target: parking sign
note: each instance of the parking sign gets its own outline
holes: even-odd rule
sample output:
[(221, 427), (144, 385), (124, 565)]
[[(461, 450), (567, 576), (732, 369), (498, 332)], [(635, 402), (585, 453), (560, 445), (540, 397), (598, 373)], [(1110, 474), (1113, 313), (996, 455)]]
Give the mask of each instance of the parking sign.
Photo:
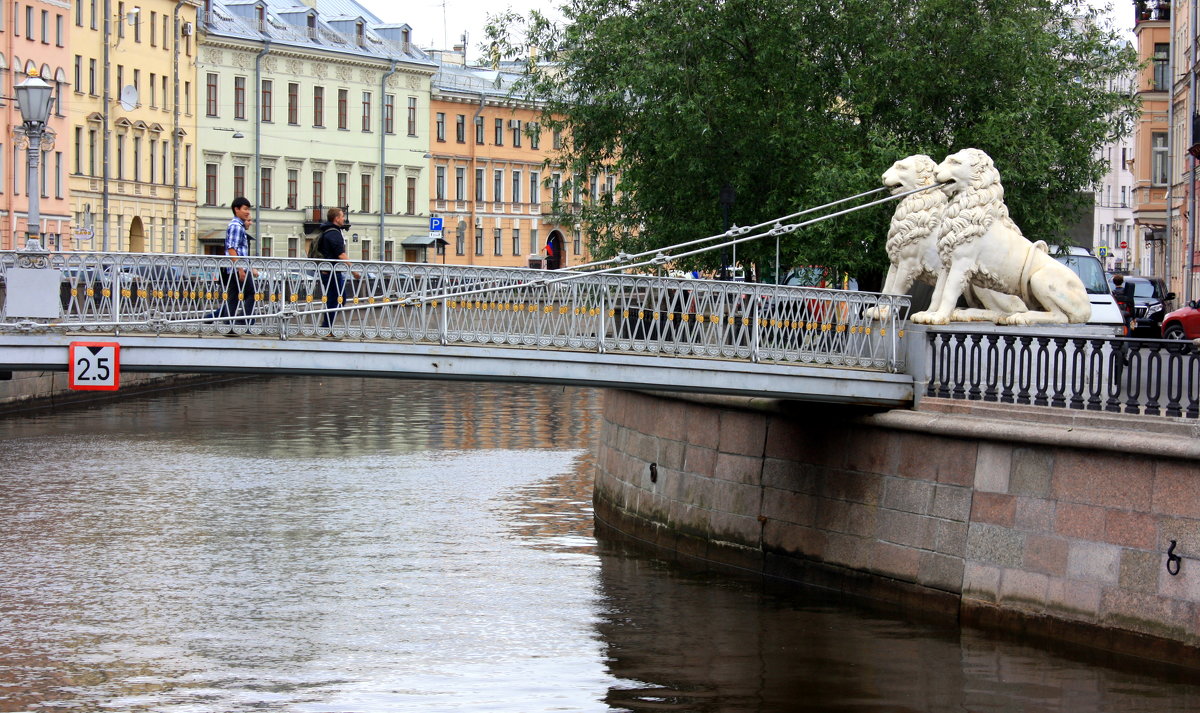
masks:
[(443, 217), (430, 217), (430, 226), (429, 228), (430, 232), (439, 232), (443, 230)]

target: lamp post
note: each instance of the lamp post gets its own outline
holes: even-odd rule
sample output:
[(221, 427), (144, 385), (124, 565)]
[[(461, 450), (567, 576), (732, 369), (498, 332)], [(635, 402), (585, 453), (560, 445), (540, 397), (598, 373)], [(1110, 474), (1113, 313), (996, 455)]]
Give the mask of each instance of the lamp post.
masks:
[(14, 87), (23, 121), (24, 131), (27, 142), (27, 191), (29, 198), (27, 225), (27, 239), (32, 240), (38, 239), (40, 234), (40, 196), (41, 188), (38, 171), (46, 122), (49, 117), (53, 88), (40, 78), (32, 75)]
[[(729, 212), (735, 200), (735, 190), (731, 184), (725, 183), (720, 190), (718, 201), (722, 211), (723, 231), (728, 232), (730, 225)], [(730, 263), (728, 257), (728, 248), (722, 248), (721, 254), (722, 264), (719, 279), (726, 280), (730, 279)], [(736, 246), (733, 247), (733, 259), (736, 263)]]

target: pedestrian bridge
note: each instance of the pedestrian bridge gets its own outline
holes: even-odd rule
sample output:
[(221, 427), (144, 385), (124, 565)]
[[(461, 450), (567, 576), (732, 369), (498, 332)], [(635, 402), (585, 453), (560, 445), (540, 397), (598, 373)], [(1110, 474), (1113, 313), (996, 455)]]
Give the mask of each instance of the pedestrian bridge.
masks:
[[(662, 390), (890, 406), (911, 405), (914, 379), (906, 373), (905, 326), (895, 318), (907, 310), (908, 298), (859, 292), (627, 274), (394, 263), (332, 263), (294, 258), (242, 258), (243, 278), (224, 256), (27, 251), (1, 252), (0, 371), (66, 370), (70, 342), (103, 341), (120, 343), (120, 367), (124, 371), (266, 373), (510, 381)], [(346, 282), (340, 303), (330, 310), (324, 302), (330, 275), (340, 273)], [(251, 315), (223, 313), (231, 289), (253, 305)], [(888, 319), (868, 320), (865, 311), (885, 306)]]

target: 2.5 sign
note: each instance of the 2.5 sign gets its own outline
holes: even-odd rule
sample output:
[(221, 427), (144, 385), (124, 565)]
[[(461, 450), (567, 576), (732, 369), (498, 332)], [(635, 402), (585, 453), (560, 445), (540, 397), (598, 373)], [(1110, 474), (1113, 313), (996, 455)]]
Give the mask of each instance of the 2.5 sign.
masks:
[(111, 342), (71, 342), (69, 346), (69, 388), (75, 390), (117, 390), (119, 386), (119, 343)]

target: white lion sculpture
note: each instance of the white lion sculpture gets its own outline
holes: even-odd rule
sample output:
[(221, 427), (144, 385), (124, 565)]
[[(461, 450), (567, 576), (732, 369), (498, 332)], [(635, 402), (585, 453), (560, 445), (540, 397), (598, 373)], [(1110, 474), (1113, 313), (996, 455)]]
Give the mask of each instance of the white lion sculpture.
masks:
[[(991, 158), (981, 150), (969, 148), (950, 155), (936, 168), (935, 177), (949, 197), (936, 246), (942, 264), (929, 310), (911, 315), (912, 322), (924, 324), (947, 324), (953, 319), (990, 319), (1001, 325), (1084, 323), (1091, 317), (1091, 307), (1084, 285), (1074, 272), (1050, 256), (1045, 241), (1031, 243), (1009, 217), (999, 176)], [(972, 285), (1016, 296), (1032, 309), (992, 309), (955, 311), (957, 300)]]
[[(919, 281), (936, 287), (942, 266), (937, 244), (949, 198), (944, 191), (931, 189), (907, 196), (900, 200), (891, 220), (886, 243), (886, 251), (891, 263), (882, 290), (883, 294), (901, 295), (907, 293), (915, 281)], [(882, 184), (895, 194), (935, 184), (936, 162), (925, 154), (916, 154), (897, 161), (882, 175)], [(963, 296), (971, 307), (983, 307), (987, 311), (1024, 311), (1026, 306), (1015, 297), (968, 285), (964, 288)], [(891, 311), (886, 304), (865, 310), (867, 319), (885, 319)], [(956, 310), (953, 319), (971, 319), (984, 311), (962, 311)]]

